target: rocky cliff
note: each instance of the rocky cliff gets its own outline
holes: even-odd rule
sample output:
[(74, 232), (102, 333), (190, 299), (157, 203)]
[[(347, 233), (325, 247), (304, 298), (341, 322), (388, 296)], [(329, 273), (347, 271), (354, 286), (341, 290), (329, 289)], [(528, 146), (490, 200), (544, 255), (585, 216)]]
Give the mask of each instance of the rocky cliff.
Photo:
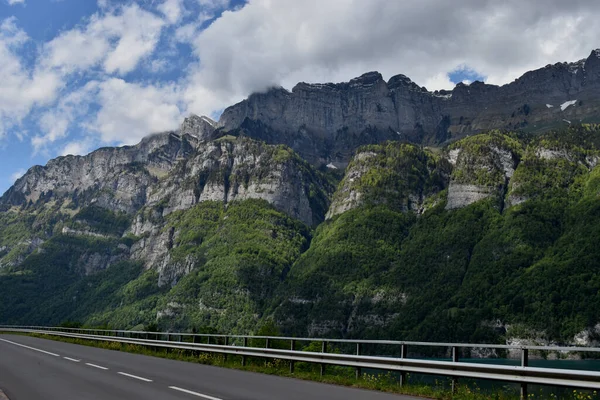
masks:
[(587, 59), (572, 63), (557, 63), (525, 74), (510, 84), (497, 86), (477, 82), (467, 85), (460, 83), (451, 91), (431, 92), (402, 75), (394, 76), (386, 82), (378, 72), (369, 72), (347, 83), (333, 84), (315, 84), (299, 83), (290, 92), (282, 88), (275, 88), (263, 93), (253, 94), (247, 99), (226, 109), (220, 118), (219, 126), (226, 130), (233, 130), (243, 126), (248, 134), (271, 143), (285, 143), (312, 163), (345, 166), (350, 159), (353, 149), (361, 145), (393, 140), (405, 140), (416, 143), (438, 144), (490, 129), (523, 129), (531, 131), (541, 131), (574, 122), (597, 122), (600, 118), (600, 103), (597, 94), (600, 89), (600, 51), (595, 49)]

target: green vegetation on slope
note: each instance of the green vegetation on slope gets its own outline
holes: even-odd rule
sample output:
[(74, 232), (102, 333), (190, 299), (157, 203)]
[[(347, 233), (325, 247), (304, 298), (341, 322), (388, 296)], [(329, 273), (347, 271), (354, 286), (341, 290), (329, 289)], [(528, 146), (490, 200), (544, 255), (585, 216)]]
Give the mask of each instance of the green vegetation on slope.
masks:
[(166, 229), (176, 229), (179, 233), (174, 243), (171, 267), (176, 269), (187, 268), (191, 269), (172, 289), (161, 303), (162, 311), (175, 314), (165, 322), (180, 329), (195, 326), (212, 326), (221, 330), (245, 332), (254, 328), (263, 316), (265, 305), (272, 297), (274, 291), (284, 279), (291, 265), (308, 247), (310, 240), (310, 232), (306, 226), (273, 209), (267, 202), (260, 200), (246, 200), (247, 201), (229, 203), (226, 208), (219, 202), (203, 202), (193, 208), (170, 216)]
[[(586, 124), (532, 138), (497, 132), (469, 137), (444, 150), (443, 155), (461, 148), (455, 169), (441, 156), (409, 144), (389, 143), (361, 148), (333, 198), (343, 204), (347, 195), (353, 191), (362, 192), (364, 201), (320, 224), (314, 231), (262, 201), (202, 202), (189, 209), (162, 216), (161, 207), (142, 210), (138, 216), (156, 227), (154, 233), (124, 237), (132, 217), (86, 206), (72, 216), (50, 203), (0, 213), (0, 256), (4, 266), (0, 270), (0, 318), (3, 322), (58, 323), (66, 319), (125, 328), (156, 323), (163, 329), (209, 329), (233, 333), (250, 333), (273, 322), (286, 334), (323, 336), (481, 342), (499, 341), (518, 336), (565, 341), (600, 322), (600, 246), (596, 245), (600, 234), (600, 128)], [(499, 194), (455, 210), (446, 210), (447, 185), (456, 183), (497, 189)], [(144, 269), (134, 256), (141, 245), (154, 240), (164, 253)], [(284, 147), (269, 147), (273, 157), (288, 160), (297, 156)], [(64, 226), (80, 231), (98, 232), (108, 237), (61, 235)], [(308, 191), (312, 177), (318, 181), (325, 178), (302, 161)], [(313, 198), (319, 215), (324, 214), (324, 191), (316, 189)], [(36, 249), (26, 243), (35, 234), (45, 242)], [(417, 198), (421, 207), (409, 206)]]
[[(504, 339), (506, 325), (528, 327), (519, 334), (537, 338), (568, 341), (587, 327), (593, 327), (600, 319), (600, 280), (597, 275), (600, 252), (595, 243), (600, 236), (598, 219), (600, 167), (589, 171), (590, 157), (594, 156), (598, 132), (585, 127), (570, 129), (563, 143), (557, 133), (520, 144), (514, 136), (495, 133), (467, 139), (454, 145), (473, 153), (481, 144), (503, 146), (518, 154), (526, 154), (515, 173), (515, 180), (536, 186), (535, 197), (502, 211), (491, 198), (457, 210), (447, 211), (441, 203), (418, 218), (411, 214), (395, 213), (387, 204), (376, 206), (368, 205), (349, 211), (318, 227), (310, 248), (293, 266), (280, 298), (274, 304), (276, 321), (288, 332), (300, 335), (322, 335), (423, 340), (494, 341)], [(538, 154), (542, 142), (548, 146), (553, 140), (558, 142), (571, 158), (541, 159)], [(486, 185), (490, 182), (475, 171), (467, 182)], [(569, 137), (590, 145), (584, 150), (578, 149)]]

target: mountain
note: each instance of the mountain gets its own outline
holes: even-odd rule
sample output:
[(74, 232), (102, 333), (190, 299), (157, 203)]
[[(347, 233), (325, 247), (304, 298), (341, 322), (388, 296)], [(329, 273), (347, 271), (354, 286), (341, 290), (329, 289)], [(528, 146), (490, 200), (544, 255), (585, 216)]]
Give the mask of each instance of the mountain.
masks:
[(519, 338), (576, 343), (591, 343), (598, 331), (599, 252), (594, 244), (599, 234), (600, 191), (598, 187), (600, 126), (585, 126), (525, 139), (515, 135), (493, 132), (465, 138), (438, 152), (400, 143), (367, 146), (358, 150), (335, 194), (328, 220), (317, 228), (309, 249), (295, 263), (282, 287), (281, 303), (274, 308), (274, 317), (284, 331), (296, 334), (336, 335), (366, 338), (393, 338), (482, 342)]
[[(599, 251), (595, 243), (600, 233), (600, 125), (575, 120), (600, 118), (600, 98), (590, 90), (598, 83), (597, 52), (583, 62), (545, 67), (501, 88), (482, 84), (460, 85), (451, 92), (431, 93), (398, 76), (386, 82), (372, 72), (345, 84), (299, 85), (290, 93), (279, 89), (256, 95), (226, 110), (218, 123), (206, 117), (189, 116), (176, 131), (153, 134), (134, 146), (100, 149), (88, 155), (59, 157), (42, 166), (34, 166), (0, 198), (0, 323), (57, 324), (68, 321), (128, 328), (157, 324), (162, 329), (206, 329), (235, 333), (255, 333), (262, 325), (274, 323), (283, 333), (299, 335), (457, 341), (506, 341), (526, 339), (584, 344), (596, 341), (600, 332)], [(524, 129), (501, 129), (512, 103), (530, 107), (520, 117), (536, 123), (540, 132)], [(449, 114), (444, 133), (431, 124), (414, 131), (413, 117), (431, 121)], [(468, 113), (471, 124), (456, 124), (456, 115)], [(537, 107), (543, 96), (556, 107)], [(389, 112), (378, 111), (377, 102), (385, 106)]]
[(263, 93), (253, 94), (247, 99), (224, 110), (218, 125), (227, 130), (244, 127), (251, 136), (269, 143), (282, 143), (289, 146), (310, 162), (317, 165), (333, 162), (338, 167), (346, 167), (354, 150), (360, 145), (380, 143), (387, 140), (401, 140), (432, 145), (439, 144), (491, 129), (541, 131), (568, 124), (564, 120), (575, 122), (600, 122), (600, 102), (598, 95), (600, 88), (600, 50), (594, 50), (587, 59), (572, 63), (559, 63), (529, 72), (513, 82), (503, 86), (488, 85), (477, 81), (469, 85), (460, 83), (451, 91), (430, 91), (417, 85), (404, 75), (396, 75), (386, 82), (378, 72), (369, 72), (347, 83), (333, 84), (315, 84), (299, 83), (290, 92), (282, 88), (275, 88)]

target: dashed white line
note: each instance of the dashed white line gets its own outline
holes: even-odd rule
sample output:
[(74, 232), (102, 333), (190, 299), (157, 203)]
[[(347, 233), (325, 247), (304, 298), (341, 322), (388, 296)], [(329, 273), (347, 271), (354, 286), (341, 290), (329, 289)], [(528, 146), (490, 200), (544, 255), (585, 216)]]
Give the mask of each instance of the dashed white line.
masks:
[(80, 360), (67, 357), (63, 357), (64, 359), (74, 362), (80, 362)]
[(118, 372), (118, 374), (135, 379), (140, 380), (146, 382), (152, 382), (152, 380), (145, 378), (134, 375), (133, 375), (126, 373), (122, 372)]
[(86, 363), (86, 365), (103, 370), (107, 370), (110, 369), (102, 366), (101, 366), (89, 363)]
[(18, 343), (14, 342), (4, 339), (0, 339), (0, 341), (2, 341), (8, 343), (25, 348), (36, 351), (53, 356), (57, 357), (61, 357), (57, 354), (53, 353), (43, 350), (28, 346)]
[(195, 392), (185, 389), (173, 386), (169, 386), (170, 389), (185, 393), (192, 395), (210, 400), (222, 400), (222, 399), (210, 396)]

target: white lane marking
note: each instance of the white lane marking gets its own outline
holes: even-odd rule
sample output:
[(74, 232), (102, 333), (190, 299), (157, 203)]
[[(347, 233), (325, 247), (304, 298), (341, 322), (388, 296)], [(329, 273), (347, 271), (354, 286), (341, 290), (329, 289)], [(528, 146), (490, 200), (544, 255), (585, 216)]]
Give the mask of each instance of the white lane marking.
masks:
[(86, 363), (86, 365), (96, 368), (104, 370), (108, 370), (108, 368), (101, 366), (89, 363)]
[(131, 378), (140, 380), (146, 382), (152, 382), (152, 380), (145, 378), (134, 375), (133, 375), (126, 373), (122, 372), (118, 372), (118, 374), (129, 377)]
[(57, 357), (61, 357), (57, 354), (53, 353), (43, 350), (28, 346), (18, 343), (3, 339), (0, 339), (0, 341), (2, 341), (8, 343), (25, 348), (43, 353)]
[(222, 399), (206, 395), (188, 390), (173, 386), (169, 386), (170, 389), (193, 395), (210, 400), (222, 400)]
[(74, 362), (80, 362), (80, 360), (67, 357), (63, 357), (64, 359)]

